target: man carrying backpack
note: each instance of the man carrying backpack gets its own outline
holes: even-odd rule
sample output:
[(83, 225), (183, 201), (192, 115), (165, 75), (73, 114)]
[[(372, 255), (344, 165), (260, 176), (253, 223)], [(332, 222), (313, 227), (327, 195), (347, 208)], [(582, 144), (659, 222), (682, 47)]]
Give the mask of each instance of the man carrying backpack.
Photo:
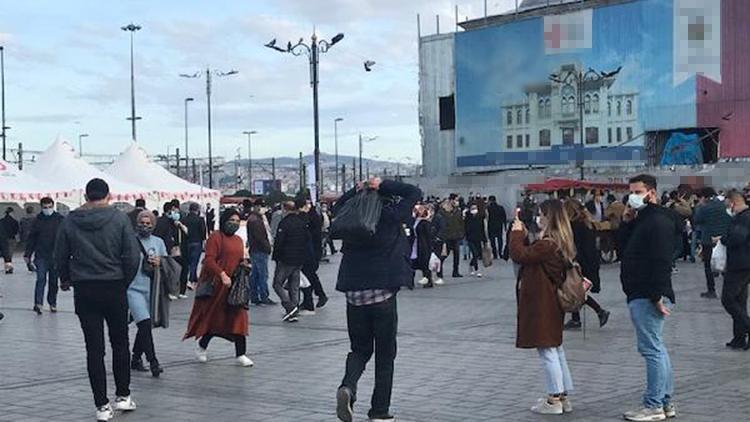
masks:
[(352, 407), (357, 397), (357, 384), (370, 358), (375, 352), (375, 386), (368, 415), (371, 421), (394, 421), (389, 412), (393, 379), (394, 362), (396, 354), (397, 313), (396, 295), (401, 287), (409, 285), (413, 280), (413, 273), (409, 263), (410, 249), (403, 227), (410, 219), (412, 210), (422, 194), (416, 186), (389, 180), (381, 182), (380, 178), (371, 178), (366, 184), (362, 183), (342, 196), (336, 204), (333, 215), (339, 215), (344, 205), (366, 187), (378, 193), (384, 199), (376, 231), (370, 239), (355, 241), (343, 236), (342, 258), (336, 289), (345, 293), (347, 300), (347, 322), (351, 348), (347, 357), (345, 374), (337, 393), (337, 416), (341, 421), (350, 422), (353, 418)]

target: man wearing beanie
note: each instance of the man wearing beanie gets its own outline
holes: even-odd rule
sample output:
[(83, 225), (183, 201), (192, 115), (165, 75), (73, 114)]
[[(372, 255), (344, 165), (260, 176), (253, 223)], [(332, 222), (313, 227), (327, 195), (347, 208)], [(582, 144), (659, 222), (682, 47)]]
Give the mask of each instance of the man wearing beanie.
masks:
[[(86, 203), (72, 212), (64, 221), (59, 231), (54, 254), (61, 281), (61, 290), (68, 290), (73, 286), (75, 311), (79, 318), (85, 341), (88, 374), (95, 401), (97, 421), (109, 421), (114, 415), (114, 410), (131, 411), (137, 407), (130, 395), (130, 385), (127, 288), (139, 269), (140, 252), (134, 231), (127, 216), (109, 205), (110, 198), (109, 187), (103, 179), (92, 179), (86, 186)], [(107, 382), (104, 361), (105, 349), (103, 324), (106, 320), (112, 351), (112, 365), (116, 388), (116, 400), (112, 406), (107, 396)]]

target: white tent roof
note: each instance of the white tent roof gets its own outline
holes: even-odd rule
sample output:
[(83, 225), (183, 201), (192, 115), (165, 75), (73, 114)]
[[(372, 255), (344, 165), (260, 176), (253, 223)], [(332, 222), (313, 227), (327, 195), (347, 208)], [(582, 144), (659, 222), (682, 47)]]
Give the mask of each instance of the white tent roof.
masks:
[(219, 198), (221, 192), (190, 183), (174, 175), (161, 166), (151, 161), (144, 150), (135, 143), (131, 144), (106, 170), (107, 174), (114, 175), (123, 180), (145, 187), (154, 192), (162, 199), (168, 199), (177, 198), (181, 200), (192, 200), (201, 201)]
[(38, 157), (36, 163), (28, 169), (28, 173), (37, 178), (46, 181), (58, 189), (65, 190), (74, 190), (80, 192), (84, 190), (87, 183), (94, 178), (100, 178), (106, 181), (109, 185), (113, 200), (118, 201), (132, 201), (138, 198), (145, 198), (150, 194), (150, 189), (123, 181), (119, 178), (106, 173), (98, 169), (75, 155), (74, 149), (64, 138), (58, 137), (54, 143), (43, 153)]
[(28, 174), (17, 169), (7, 162), (0, 160), (0, 202), (13, 202), (21, 204), (28, 202), (35, 202), (46, 196), (48, 196), (56, 200), (71, 197), (74, 193), (70, 190), (65, 190), (57, 188)]

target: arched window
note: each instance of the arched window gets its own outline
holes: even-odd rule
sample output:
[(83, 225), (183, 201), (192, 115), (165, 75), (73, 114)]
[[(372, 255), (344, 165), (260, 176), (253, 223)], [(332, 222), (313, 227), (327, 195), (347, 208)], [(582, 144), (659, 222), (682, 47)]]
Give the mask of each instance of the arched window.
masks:
[(568, 102), (567, 97), (562, 97), (561, 104), (561, 110), (563, 114), (567, 114), (568, 112)]
[(626, 114), (628, 115), (632, 115), (632, 102), (631, 100), (627, 100), (626, 105)]
[(607, 110), (608, 116), (611, 116), (612, 114), (612, 105), (611, 101), (608, 101), (607, 104)]
[(574, 89), (570, 86), (565, 86), (562, 91), (562, 96), (564, 99), (564, 105), (562, 109), (563, 113), (568, 114), (573, 113), (575, 109), (575, 94)]
[(545, 114), (547, 118), (550, 118), (551, 116), (551, 101), (548, 97), (545, 101)]
[(507, 111), (507, 125), (509, 126), (513, 124), (513, 118), (512, 111), (508, 110), (510, 111)]
[(584, 99), (584, 111), (586, 114), (590, 114), (591, 112), (591, 96), (587, 94)]
[(540, 99), (538, 103), (538, 114), (539, 118), (544, 118), (546, 114), (545, 113), (545, 103), (544, 99)]
[(595, 113), (599, 113), (600, 99), (598, 94), (594, 94), (592, 98), (592, 112)]
[(621, 101), (617, 101), (616, 108), (617, 117), (621, 115)]
[(517, 115), (516, 122), (519, 126), (520, 125), (524, 122), (522, 120), (523, 114), (521, 109), (520, 109), (518, 110), (517, 111)]
[(525, 120), (526, 124), (529, 124), (530, 122), (530, 107), (526, 107), (525, 110)]

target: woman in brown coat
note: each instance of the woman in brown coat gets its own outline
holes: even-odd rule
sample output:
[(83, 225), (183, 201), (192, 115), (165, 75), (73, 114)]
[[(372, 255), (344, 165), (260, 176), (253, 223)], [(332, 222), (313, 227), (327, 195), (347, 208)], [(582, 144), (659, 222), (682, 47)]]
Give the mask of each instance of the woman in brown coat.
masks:
[(540, 205), (540, 214), (537, 218), (537, 224), (541, 230), (538, 240), (529, 245), (525, 242), (526, 230), (522, 222), (516, 217), (512, 226), (510, 245), (510, 257), (521, 266), (517, 283), (517, 301), (518, 307), (516, 348), (536, 348), (542, 360), (548, 397), (540, 400), (531, 408), (532, 412), (543, 414), (561, 414), (572, 411), (572, 406), (567, 396), (572, 389), (572, 381), (562, 345), (562, 337), (564, 313), (558, 302), (556, 290), (558, 284), (563, 281), (567, 263), (575, 257), (575, 249), (569, 220), (559, 200), (547, 200)]
[(196, 352), (198, 362), (207, 363), (207, 347), (213, 337), (220, 337), (234, 343), (238, 363), (244, 367), (254, 366), (252, 360), (246, 356), (246, 337), (248, 333), (248, 314), (246, 308), (229, 306), (227, 300), (231, 283), (231, 276), (239, 265), (243, 264), (244, 256), (244, 247), (242, 239), (234, 233), (240, 228), (240, 214), (235, 208), (229, 208), (220, 216), (220, 230), (212, 232), (206, 242), (203, 266), (199, 280), (199, 291), (201, 283), (213, 283), (213, 291), (210, 297), (196, 298), (191, 313), (185, 338), (200, 338)]

